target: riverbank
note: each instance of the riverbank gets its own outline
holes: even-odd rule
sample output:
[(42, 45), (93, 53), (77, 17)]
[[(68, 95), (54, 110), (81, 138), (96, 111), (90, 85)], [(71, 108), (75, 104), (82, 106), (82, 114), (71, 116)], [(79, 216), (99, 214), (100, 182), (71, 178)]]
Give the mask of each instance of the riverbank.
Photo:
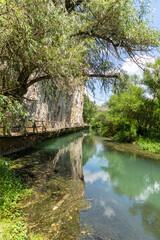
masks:
[(137, 156), (149, 159), (154, 160), (160, 161), (160, 154), (149, 152), (151, 151), (141, 149), (140, 146), (139, 146), (135, 143), (121, 143), (117, 141), (110, 138), (108, 138), (102, 137), (103, 143), (109, 147), (110, 148), (120, 152), (124, 152), (133, 154)]

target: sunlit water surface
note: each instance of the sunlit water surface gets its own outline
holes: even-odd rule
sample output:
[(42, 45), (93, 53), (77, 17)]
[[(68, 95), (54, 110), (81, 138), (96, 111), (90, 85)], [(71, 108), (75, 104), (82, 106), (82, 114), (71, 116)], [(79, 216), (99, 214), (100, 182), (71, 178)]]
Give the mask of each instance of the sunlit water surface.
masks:
[(26, 153), (14, 161), (14, 168), (21, 172), (29, 185), (33, 189), (33, 193), (26, 199), (21, 202), (20, 207), (26, 214), (26, 222), (28, 225), (30, 233), (39, 234), (45, 239), (57, 239), (62, 240), (75, 239), (118, 240), (160, 240), (160, 164), (152, 160), (148, 160), (124, 153), (120, 153), (110, 149), (104, 143), (101, 138), (89, 136), (87, 134), (79, 133), (46, 141), (41, 145), (30, 153)]

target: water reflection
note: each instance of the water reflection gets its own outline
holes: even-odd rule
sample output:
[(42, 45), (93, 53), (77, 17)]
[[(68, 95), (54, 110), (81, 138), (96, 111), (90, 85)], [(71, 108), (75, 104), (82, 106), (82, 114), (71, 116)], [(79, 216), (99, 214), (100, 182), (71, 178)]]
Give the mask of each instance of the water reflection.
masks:
[[(25, 180), (33, 190), (31, 196), (21, 202), (20, 207), (26, 214), (26, 219), (30, 232), (36, 234), (41, 234), (44, 239), (54, 239), (63, 240), (76, 239), (113, 240), (160, 240), (160, 164), (131, 155), (119, 153), (110, 149), (103, 143), (101, 139), (94, 137), (78, 135), (72, 135), (47, 141), (39, 147), (40, 149), (14, 161), (14, 168), (22, 174)], [(85, 198), (90, 202), (91, 206), (86, 202)], [(82, 171), (82, 164), (84, 166)]]
[(83, 139), (82, 151), (83, 155), (83, 165), (85, 165), (88, 161), (95, 153), (96, 142), (95, 139), (88, 135), (86, 135)]
[[(94, 199), (91, 209), (86, 213), (82, 212), (81, 217), (82, 221), (86, 221), (92, 225), (99, 232), (105, 237), (118, 240), (122, 239), (131, 240), (147, 240), (160, 239), (160, 164), (155, 162), (139, 158), (133, 155), (119, 153), (109, 149), (102, 142), (97, 142), (94, 146), (94, 151), (92, 148), (92, 156), (84, 167), (84, 173), (86, 185), (86, 196), (91, 195)], [(92, 138), (90, 142), (94, 142)]]
[(146, 202), (142, 204), (138, 203), (134, 203), (132, 207), (129, 209), (130, 213), (134, 216), (141, 214), (143, 227), (144, 227), (145, 232), (149, 234), (153, 235), (154, 239), (160, 240), (160, 209), (156, 208), (154, 205), (147, 202)]
[(66, 144), (66, 137), (63, 143), (63, 137), (60, 145), (64, 147), (60, 149), (59, 143), (57, 149), (54, 144), (48, 143), (49, 151), (46, 150), (46, 144), (43, 148), (41, 145), (42, 150), (34, 152), (30, 155), (27, 155), (14, 161), (14, 168), (21, 173), (33, 191), (31, 195), (26, 199), (22, 200), (19, 206), (25, 213), (25, 217), (29, 230), (30, 237), (33, 234), (40, 234), (45, 239), (77, 239), (80, 234), (80, 210), (89, 208), (89, 206), (85, 199), (85, 187), (83, 179), (82, 162), (82, 145), (83, 137), (81, 137), (76, 140)]

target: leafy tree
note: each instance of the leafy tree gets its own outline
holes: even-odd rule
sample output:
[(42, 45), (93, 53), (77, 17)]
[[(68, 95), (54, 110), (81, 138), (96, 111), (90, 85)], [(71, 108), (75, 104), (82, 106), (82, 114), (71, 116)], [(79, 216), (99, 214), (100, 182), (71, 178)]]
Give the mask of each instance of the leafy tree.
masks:
[(151, 96), (152, 98), (157, 99), (155, 98), (160, 99), (160, 58), (159, 58), (155, 60), (155, 63), (149, 64), (147, 69), (145, 69), (144, 74), (144, 78), (142, 79), (142, 83), (144, 83), (148, 88), (148, 92)]
[(126, 91), (111, 96), (109, 103), (108, 101), (109, 110), (110, 111), (106, 112), (105, 119), (104, 118), (100, 120), (99, 125), (101, 129), (103, 135), (113, 137), (121, 141), (126, 142), (130, 142), (136, 140), (140, 135), (145, 137), (149, 134), (150, 138), (154, 136), (154, 137), (158, 136), (160, 128), (160, 100), (157, 98), (148, 98), (146, 94), (147, 90), (139, 86), (129, 83), (130, 84), (126, 87)]
[[(29, 0), (11, 1), (6, 0), (0, 2), (0, 37), (1, 41), (0, 52), (0, 92), (1, 96), (0, 107), (0, 116), (4, 119), (8, 114), (8, 109), (10, 109), (10, 114), (15, 116), (15, 111), (14, 106), (17, 101), (21, 104), (23, 95), (27, 92), (28, 87), (36, 82), (41, 81), (45, 82), (44, 87), (48, 86), (48, 89), (56, 88), (63, 89), (69, 87), (70, 89), (75, 87), (75, 77), (78, 82), (82, 81), (81, 69), (85, 67), (84, 53), (87, 48), (82, 41), (76, 38), (71, 39), (71, 34), (73, 34), (78, 25), (78, 16), (70, 16), (65, 14), (61, 6), (57, 7), (49, 0), (39, 0), (27, 1)], [(22, 106), (21, 108), (17, 108), (16, 113), (23, 117), (22, 110)], [(23, 114), (25, 111), (23, 108)]]
[(62, 9), (55, 6), (52, 1), (46, 0), (40, 0), (28, 1), (24, 0), (11, 2), (6, 0), (1, 3), (1, 36), (0, 34), (1, 42), (1, 56), (0, 60), (1, 64), (1, 77), (2, 93), (8, 96), (12, 95), (16, 97), (18, 96), (22, 96), (27, 92), (27, 88), (36, 82), (51, 79), (53, 84), (61, 88), (62, 88), (71, 82), (70, 86), (74, 85), (73, 78), (80, 76), (80, 69), (84, 67), (84, 59), (82, 55), (86, 48), (82, 42), (77, 39), (71, 39), (70, 36), (74, 33), (74, 29), (79, 26), (75, 25), (77, 16), (71, 17), (62, 13)]
[(97, 111), (97, 106), (91, 101), (90, 100), (87, 95), (84, 95), (84, 101), (83, 112), (83, 116), (84, 122), (89, 123), (91, 123), (91, 120), (96, 113)]
[(101, 122), (100, 127), (101, 125), (102, 134), (108, 136), (113, 136), (118, 139), (122, 141), (127, 141), (127, 142), (136, 140), (138, 135), (144, 135), (150, 131), (156, 132), (159, 128), (159, 123), (160, 118), (158, 117), (159, 107), (159, 101), (150, 99), (145, 96), (145, 90), (140, 87), (136, 86), (132, 84), (129, 84), (126, 91), (119, 94), (116, 94), (111, 97), (109, 102), (110, 110), (106, 114), (105, 121)]
[(98, 128), (102, 129), (104, 125), (105, 127), (106, 123), (106, 111), (97, 111), (95, 115), (93, 116), (91, 120), (91, 124), (92, 128)]
[(15, 1), (4, 0), (0, 2), (0, 38), (1, 42), (0, 51), (0, 94), (6, 96), (9, 102), (19, 101), (27, 91), (28, 87), (39, 81), (43, 81), (43, 87), (63, 89), (73, 89), (79, 84), (87, 81), (88, 86), (92, 86), (88, 80), (90, 78), (100, 77), (104, 86), (120, 76), (113, 67), (112, 56), (121, 59), (122, 52), (131, 57), (137, 52), (142, 51), (147, 51), (159, 45), (159, 32), (149, 27), (146, 18), (147, 9), (144, 4), (149, 1), (143, 1), (139, 9), (135, 6), (138, 1), (126, 0), (110, 0), (106, 1), (100, 0), (63, 0), (59, 1), (55, 0), (23, 0)]

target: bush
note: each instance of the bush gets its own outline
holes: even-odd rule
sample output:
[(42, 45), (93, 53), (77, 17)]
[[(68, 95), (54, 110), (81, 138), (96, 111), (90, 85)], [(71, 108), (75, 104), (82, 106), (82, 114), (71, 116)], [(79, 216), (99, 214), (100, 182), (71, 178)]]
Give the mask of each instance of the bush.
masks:
[(160, 153), (160, 143), (158, 142), (157, 141), (157, 140), (153, 138), (153, 139), (141, 137), (139, 137), (138, 141), (137, 139), (137, 143), (141, 148), (141, 149), (150, 151), (151, 152), (156, 153)]
[(97, 111), (94, 115), (93, 117), (92, 115), (91, 124), (92, 128), (100, 128), (105, 125), (106, 121), (106, 112), (101, 111)]
[(136, 127), (132, 125), (133, 126), (129, 126), (128, 124), (128, 126), (124, 126), (124, 130), (123, 128), (113, 137), (116, 139), (122, 142), (132, 142), (136, 140), (137, 138), (137, 131)]

